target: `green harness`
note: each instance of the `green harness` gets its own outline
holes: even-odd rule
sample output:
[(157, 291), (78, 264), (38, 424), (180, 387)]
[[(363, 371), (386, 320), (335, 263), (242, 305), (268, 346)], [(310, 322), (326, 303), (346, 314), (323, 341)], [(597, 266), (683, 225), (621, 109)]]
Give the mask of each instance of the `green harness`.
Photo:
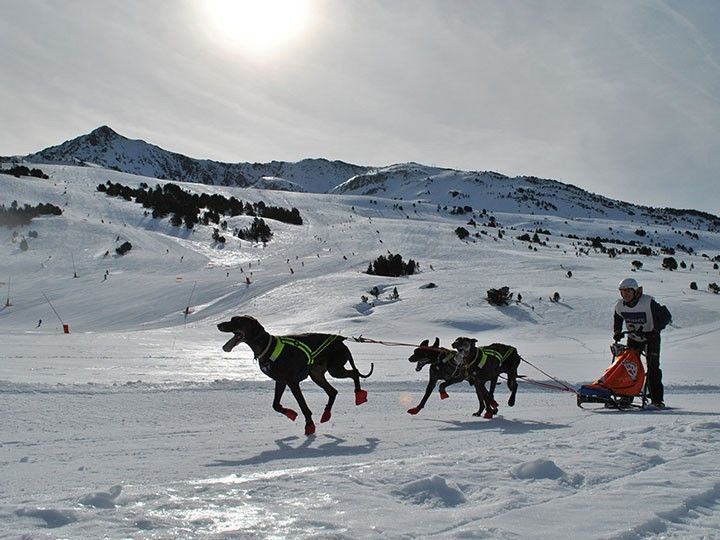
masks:
[(469, 373), (473, 365), (477, 362), (479, 370), (483, 368), (487, 362), (488, 358), (492, 357), (498, 360), (501, 367), (503, 362), (513, 354), (517, 350), (513, 347), (510, 347), (505, 354), (502, 354), (489, 347), (476, 347), (476, 352), (472, 361), (466, 364), (466, 373)]
[(315, 358), (327, 349), (339, 336), (335, 335), (331, 335), (318, 347), (314, 351), (303, 342), (294, 338), (282, 336), (273, 336), (276, 342), (272, 352), (269, 358), (270, 361), (275, 362), (281, 355), (286, 346), (291, 346), (297, 348), (305, 354), (308, 360), (308, 365), (314, 364)]

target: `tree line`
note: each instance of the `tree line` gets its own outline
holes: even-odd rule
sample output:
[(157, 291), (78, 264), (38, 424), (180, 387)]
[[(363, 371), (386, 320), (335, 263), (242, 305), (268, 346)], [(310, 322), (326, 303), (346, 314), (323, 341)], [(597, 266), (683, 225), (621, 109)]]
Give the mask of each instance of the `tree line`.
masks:
[(10, 228), (22, 226), (30, 224), (32, 219), (41, 215), (62, 215), (62, 209), (50, 203), (41, 203), (36, 206), (32, 206), (25, 204), (22, 208), (18, 205), (17, 201), (13, 201), (8, 209), (4, 205), (0, 205), (0, 225)]
[(254, 203), (244, 202), (234, 197), (228, 198), (218, 194), (193, 194), (172, 183), (168, 183), (151, 188), (142, 182), (139, 188), (133, 188), (117, 183), (108, 182), (97, 185), (97, 191), (102, 192), (109, 196), (120, 197), (128, 201), (134, 201), (146, 208), (151, 209), (153, 218), (161, 219), (171, 215), (171, 225), (180, 226), (184, 223), (187, 228), (192, 229), (197, 222), (206, 225), (212, 223), (219, 224), (222, 216), (231, 216), (246, 215), (256, 217), (262, 217), (296, 225), (302, 225), (303, 221), (297, 208), (289, 209), (267, 205), (261, 201)]

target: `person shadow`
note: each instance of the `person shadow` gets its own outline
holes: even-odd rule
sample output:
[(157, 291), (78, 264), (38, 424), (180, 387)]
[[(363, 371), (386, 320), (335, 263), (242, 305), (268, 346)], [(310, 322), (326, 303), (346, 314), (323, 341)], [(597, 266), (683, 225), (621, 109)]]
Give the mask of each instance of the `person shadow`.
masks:
[(263, 451), (258, 455), (236, 460), (229, 460), (217, 459), (213, 462), (206, 465), (208, 467), (227, 467), (258, 464), (287, 459), (301, 459), (324, 458), (331, 456), (354, 456), (372, 453), (378, 447), (380, 439), (369, 437), (361, 444), (346, 444), (347, 440), (331, 435), (326, 434), (320, 437), (314, 436), (303, 437), (291, 436), (275, 440), (277, 448)]

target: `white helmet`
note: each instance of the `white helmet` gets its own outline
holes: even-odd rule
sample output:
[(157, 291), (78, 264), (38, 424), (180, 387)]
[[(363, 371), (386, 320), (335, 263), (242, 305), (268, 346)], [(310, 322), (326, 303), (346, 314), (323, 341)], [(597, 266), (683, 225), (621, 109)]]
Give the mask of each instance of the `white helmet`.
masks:
[(638, 283), (637, 282), (634, 278), (625, 278), (619, 283), (618, 288), (619, 290), (626, 289), (632, 289), (633, 291), (637, 291), (639, 287)]

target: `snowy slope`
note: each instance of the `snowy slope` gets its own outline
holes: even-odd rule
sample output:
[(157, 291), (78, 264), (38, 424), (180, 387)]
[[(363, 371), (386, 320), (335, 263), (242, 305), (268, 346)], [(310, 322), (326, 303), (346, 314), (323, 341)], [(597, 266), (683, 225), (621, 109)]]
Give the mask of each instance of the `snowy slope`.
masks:
[[(0, 204), (50, 202), (63, 208), (63, 216), (35, 218), (28, 227), (0, 230), (0, 300), (11, 302), (0, 310), (0, 393), (4, 394), (0, 432), (0, 537), (143, 538), (331, 537), (336, 538), (555, 538), (560, 534), (593, 538), (714, 538), (720, 522), (720, 476), (716, 449), (720, 432), (716, 354), (720, 341), (720, 296), (709, 293), (707, 284), (720, 281), (713, 259), (720, 254), (720, 238), (706, 220), (661, 224), (653, 217), (564, 204), (564, 215), (491, 211), (501, 227), (488, 227), (481, 200), (465, 186), (473, 213), (454, 215), (433, 197), (448, 189), (433, 181), (427, 202), (416, 192), (322, 194), (182, 184), (183, 188), (298, 209), (305, 222), (300, 227), (269, 221), (275, 236), (265, 247), (227, 236), (223, 249), (212, 241), (212, 228), (199, 225), (191, 232), (145, 215), (142, 206), (95, 191), (106, 180), (133, 186), (163, 181), (94, 167), (40, 165), (50, 180), (0, 175)], [(426, 372), (416, 373), (406, 360), (412, 348), (348, 343), (361, 370), (375, 363), (374, 375), (364, 383), (370, 402), (356, 408), (347, 380), (334, 383), (340, 391), (332, 420), (307, 439), (301, 425), (271, 411), (272, 387), (244, 345), (225, 355), (215, 324), (236, 314), (252, 314), (274, 334), (315, 330), (410, 344), (438, 336), (446, 347), (458, 334), (514, 344), (528, 362), (572, 386), (598, 377), (607, 364), (611, 317), (618, 280), (631, 274), (674, 313), (674, 325), (664, 332), (662, 361), (670, 411), (626, 413), (578, 410), (573, 394), (522, 384), (515, 409), (504, 407), (505, 391), (500, 389), (501, 415), (491, 420), (473, 418), (477, 400), (466, 384), (451, 388), (449, 401), (433, 396), (420, 416), (406, 414), (424, 392)], [(366, 275), (368, 263), (389, 251), (420, 263), (419, 274), (398, 279)], [(587, 246), (586, 236), (648, 242), (658, 254), (609, 256)], [(484, 301), (486, 290), (505, 285), (523, 296), (523, 302), (498, 309)], [(656, 244), (693, 248), (674, 256), (686, 266), (674, 272), (661, 269), (663, 255)], [(326, 399), (310, 381), (302, 386), (316, 415)], [(383, 292), (373, 306), (360, 300), (374, 285)], [(548, 383), (548, 376), (525, 364), (520, 373)], [(516, 239), (538, 229), (545, 246)], [(248, 226), (252, 217), (227, 218), (230, 228)], [(116, 256), (113, 249), (126, 240), (134, 246), (126, 256)], [(473, 233), (467, 241), (459, 240), (454, 229), (463, 226)], [(631, 261), (641, 259), (643, 268), (631, 273)], [(72, 332), (65, 335), (53, 307)], [(562, 298), (557, 304), (548, 300), (556, 290)], [(296, 408), (289, 392), (282, 403)], [(395, 286), (401, 299), (387, 298)], [(18, 247), (24, 236), (30, 249)]]

